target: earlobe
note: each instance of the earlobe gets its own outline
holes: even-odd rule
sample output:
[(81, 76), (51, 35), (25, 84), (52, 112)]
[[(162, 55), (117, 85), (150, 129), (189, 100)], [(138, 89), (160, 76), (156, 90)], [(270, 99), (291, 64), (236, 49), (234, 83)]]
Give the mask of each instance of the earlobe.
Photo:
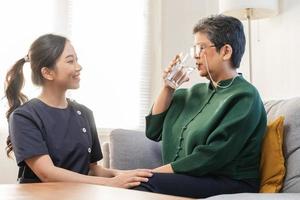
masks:
[(224, 51), (223, 60), (230, 60), (232, 56), (232, 47), (231, 46), (227, 44), (227, 45), (224, 46)]
[(53, 80), (54, 79), (53, 75), (53, 71), (50, 69), (46, 67), (44, 67), (41, 69), (41, 73), (44, 79), (49, 80)]

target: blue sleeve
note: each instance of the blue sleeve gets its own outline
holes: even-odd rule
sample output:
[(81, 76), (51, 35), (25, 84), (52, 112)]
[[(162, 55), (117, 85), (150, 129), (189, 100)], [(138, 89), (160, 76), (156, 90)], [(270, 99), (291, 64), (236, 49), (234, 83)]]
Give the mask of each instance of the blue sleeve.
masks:
[(42, 133), (37, 124), (28, 112), (20, 111), (18, 112), (13, 112), (9, 119), (9, 133), (11, 140), (14, 154), (16, 158), (17, 163), (19, 166), (23, 166), (25, 160), (31, 158), (35, 156), (48, 154), (47, 146), (43, 138)]
[(88, 110), (88, 120), (90, 127), (92, 138), (92, 147), (91, 152), (90, 163), (93, 163), (98, 161), (102, 159), (103, 157), (99, 140), (96, 126), (93, 114), (94, 113), (90, 110)]

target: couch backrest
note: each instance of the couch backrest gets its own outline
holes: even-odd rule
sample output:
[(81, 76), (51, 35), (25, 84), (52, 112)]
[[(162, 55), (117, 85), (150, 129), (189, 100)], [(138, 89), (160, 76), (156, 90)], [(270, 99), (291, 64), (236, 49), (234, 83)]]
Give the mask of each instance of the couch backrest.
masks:
[(109, 164), (111, 168), (120, 169), (128, 169), (145, 168), (152, 169), (162, 165), (162, 161), (160, 143), (155, 142), (148, 139), (143, 131), (139, 131), (119, 129), (116, 129), (111, 132), (109, 141), (109, 151), (110, 157), (109, 155), (110, 162)]
[(268, 122), (271, 122), (281, 115), (285, 117), (284, 126), (284, 144), (283, 149), (286, 162), (286, 175), (283, 186), (282, 192), (300, 192), (300, 97), (284, 100), (280, 100), (268, 101), (264, 103), (267, 114)]

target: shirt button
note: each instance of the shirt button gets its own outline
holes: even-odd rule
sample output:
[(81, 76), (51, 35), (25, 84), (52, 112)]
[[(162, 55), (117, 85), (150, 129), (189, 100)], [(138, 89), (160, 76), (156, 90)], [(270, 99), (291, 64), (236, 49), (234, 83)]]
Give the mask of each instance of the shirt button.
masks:
[(91, 148), (88, 148), (88, 153), (91, 153)]
[(79, 115), (81, 115), (81, 111), (78, 110), (77, 113)]
[(85, 133), (86, 133), (86, 128), (82, 128), (82, 132)]

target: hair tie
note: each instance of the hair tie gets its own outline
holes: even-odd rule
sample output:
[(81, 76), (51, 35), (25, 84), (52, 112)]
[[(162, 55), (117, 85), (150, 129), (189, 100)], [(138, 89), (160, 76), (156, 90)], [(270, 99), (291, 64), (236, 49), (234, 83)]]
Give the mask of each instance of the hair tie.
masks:
[(28, 54), (24, 57), (25, 62), (30, 62)]

